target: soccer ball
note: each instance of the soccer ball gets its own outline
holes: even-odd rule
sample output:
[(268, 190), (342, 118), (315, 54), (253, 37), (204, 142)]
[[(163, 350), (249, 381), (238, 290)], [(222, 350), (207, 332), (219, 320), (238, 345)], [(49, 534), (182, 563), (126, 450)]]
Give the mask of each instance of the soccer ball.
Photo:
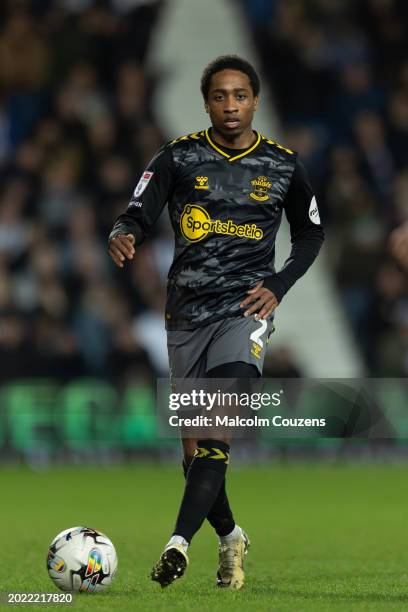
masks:
[(64, 591), (72, 591), (100, 592), (109, 587), (115, 575), (117, 568), (117, 557), (115, 549), (110, 539), (100, 532), (94, 529), (82, 526), (78, 526), (63, 531), (57, 535), (51, 543), (48, 551), (47, 560), (48, 574), (58, 588)]

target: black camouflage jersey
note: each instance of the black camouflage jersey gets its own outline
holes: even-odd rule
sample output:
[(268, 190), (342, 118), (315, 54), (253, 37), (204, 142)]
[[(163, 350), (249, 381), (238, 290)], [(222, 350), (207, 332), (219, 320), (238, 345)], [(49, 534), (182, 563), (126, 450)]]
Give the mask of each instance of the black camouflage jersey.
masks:
[[(212, 141), (210, 129), (176, 139), (161, 148), (141, 176), (126, 211), (119, 216), (110, 235), (110, 239), (119, 234), (134, 234), (137, 246), (143, 241), (167, 203), (175, 238), (174, 259), (168, 274), (168, 294), (166, 310), (166, 327), (170, 330), (186, 330), (209, 324), (221, 319), (242, 314), (240, 303), (246, 295), (246, 291), (260, 281), (275, 294), (279, 301), (300, 276), (304, 274), (317, 255), (323, 240), (323, 234), (316, 202), (303, 165), (298, 161), (296, 154), (256, 132), (254, 145), (244, 150), (227, 149)], [(275, 241), (283, 209), (290, 224), (292, 247), (290, 255), (281, 271), (274, 273)]]

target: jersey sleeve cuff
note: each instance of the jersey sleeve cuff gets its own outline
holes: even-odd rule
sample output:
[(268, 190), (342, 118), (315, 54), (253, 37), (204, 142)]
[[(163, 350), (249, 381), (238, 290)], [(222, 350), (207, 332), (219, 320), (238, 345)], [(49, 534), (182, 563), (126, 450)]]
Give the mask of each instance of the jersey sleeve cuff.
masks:
[(263, 286), (273, 292), (275, 296), (279, 303), (280, 303), (287, 291), (286, 287), (282, 280), (281, 280), (277, 274), (275, 274), (270, 276), (263, 279)]
[(108, 243), (117, 236), (121, 234), (122, 235), (132, 234), (135, 238), (135, 245), (139, 245), (144, 241), (144, 237), (143, 233), (141, 229), (138, 225), (134, 224), (131, 228), (119, 225), (112, 230), (109, 236)]

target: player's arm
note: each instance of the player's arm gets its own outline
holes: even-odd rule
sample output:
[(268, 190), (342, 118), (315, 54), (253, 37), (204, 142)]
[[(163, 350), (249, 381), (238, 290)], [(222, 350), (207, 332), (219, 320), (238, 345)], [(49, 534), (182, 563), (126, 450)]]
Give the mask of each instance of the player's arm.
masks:
[(244, 313), (245, 317), (257, 311), (255, 318), (260, 319), (269, 317), (287, 292), (300, 277), (304, 275), (318, 254), (324, 239), (324, 233), (320, 221), (316, 200), (305, 169), (302, 163), (297, 161), (288, 192), (284, 204), (285, 213), (290, 226), (292, 247), (291, 252), (282, 269), (277, 273), (265, 278), (248, 292), (248, 296), (241, 304), (241, 308), (252, 304)]
[(284, 204), (285, 213), (290, 226), (292, 248), (289, 257), (280, 271), (273, 275), (264, 279), (264, 286), (272, 291), (279, 302), (298, 279), (302, 277), (317, 257), (324, 240), (324, 232), (320, 220), (316, 199), (305, 168), (298, 159), (291, 182)]
[(132, 260), (135, 251), (134, 246), (142, 243), (162, 211), (172, 192), (175, 174), (173, 158), (169, 146), (165, 145), (157, 153), (141, 176), (126, 210), (117, 219), (109, 236), (109, 243), (108, 252), (112, 259), (118, 267), (123, 267), (125, 258)]

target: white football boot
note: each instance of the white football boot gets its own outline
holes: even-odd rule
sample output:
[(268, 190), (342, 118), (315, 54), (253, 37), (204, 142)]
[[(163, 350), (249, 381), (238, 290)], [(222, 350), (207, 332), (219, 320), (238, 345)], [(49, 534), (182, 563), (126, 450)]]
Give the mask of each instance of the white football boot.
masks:
[(234, 531), (238, 531), (236, 537), (232, 537), (228, 536), (220, 539), (219, 544), (219, 566), (217, 574), (217, 586), (220, 588), (239, 589), (243, 586), (245, 577), (244, 570), (244, 556), (247, 554), (250, 543), (248, 536), (240, 527), (236, 526)]

